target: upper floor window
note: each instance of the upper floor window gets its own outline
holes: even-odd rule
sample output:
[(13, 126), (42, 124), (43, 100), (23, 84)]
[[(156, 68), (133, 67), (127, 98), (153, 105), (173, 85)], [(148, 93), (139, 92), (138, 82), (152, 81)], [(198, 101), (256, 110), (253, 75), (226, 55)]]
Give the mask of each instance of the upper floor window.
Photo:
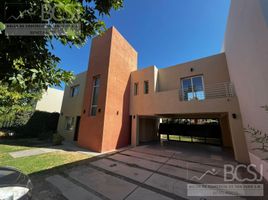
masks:
[(96, 76), (95, 78), (94, 76), (93, 83), (92, 97), (91, 104), (91, 110), (90, 112), (91, 116), (96, 116), (97, 112), (98, 102), (99, 93), (100, 89), (99, 90), (100, 86), (100, 76)]
[(134, 83), (134, 96), (138, 95), (138, 83)]
[(149, 92), (149, 81), (144, 81), (144, 94), (148, 94)]
[(182, 90), (182, 97), (184, 101), (189, 101), (194, 99), (197, 100), (204, 100), (205, 98), (204, 87), (203, 80), (203, 76), (193, 76), (195, 77), (191, 77), (185, 78), (181, 80)]
[(70, 96), (73, 97), (78, 95), (79, 93), (80, 88), (79, 85), (75, 85), (77, 86), (72, 86), (70, 89)]

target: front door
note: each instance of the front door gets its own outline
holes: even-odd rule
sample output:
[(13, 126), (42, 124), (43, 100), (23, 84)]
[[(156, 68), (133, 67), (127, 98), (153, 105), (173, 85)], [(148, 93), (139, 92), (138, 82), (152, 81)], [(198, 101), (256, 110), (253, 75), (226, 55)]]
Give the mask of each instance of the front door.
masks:
[(82, 117), (78, 116), (77, 116), (75, 129), (74, 138), (73, 140), (76, 141), (78, 140), (78, 136), (80, 123), (80, 118)]

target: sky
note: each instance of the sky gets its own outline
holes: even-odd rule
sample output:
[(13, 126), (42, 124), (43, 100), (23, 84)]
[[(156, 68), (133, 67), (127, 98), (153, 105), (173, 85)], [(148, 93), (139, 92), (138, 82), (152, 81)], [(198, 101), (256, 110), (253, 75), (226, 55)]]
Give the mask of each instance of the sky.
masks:
[[(105, 17), (104, 20), (108, 28), (114, 25), (119, 31), (138, 52), (138, 68), (141, 69), (155, 64), (159, 68), (166, 67), (215, 54), (220, 53), (222, 48), (230, 4), (230, 0), (125, 0), (123, 8), (118, 11), (112, 11), (110, 17)], [(61, 58), (61, 63), (58, 65), (64, 69), (73, 71), (76, 74), (87, 70), (91, 42), (90, 38), (84, 47), (78, 49), (75, 47), (70, 48), (62, 45), (58, 42), (54, 41), (55, 50), (53, 51), (57, 56)]]

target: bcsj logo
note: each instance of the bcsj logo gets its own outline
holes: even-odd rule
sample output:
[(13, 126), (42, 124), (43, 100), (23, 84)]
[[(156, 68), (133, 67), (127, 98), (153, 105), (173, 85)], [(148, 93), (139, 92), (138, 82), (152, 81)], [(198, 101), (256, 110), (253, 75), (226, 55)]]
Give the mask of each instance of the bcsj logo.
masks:
[[(259, 169), (260, 173), (260, 175), (258, 174), (256, 170), (257, 166), (253, 164), (247, 165), (241, 164), (234, 166), (229, 164), (225, 164), (224, 167), (224, 181), (228, 182), (235, 181), (243, 182), (246, 181), (251, 182), (262, 181), (263, 179), (263, 165), (261, 164)], [(238, 176), (239, 174), (239, 170), (242, 171), (242, 170), (247, 172), (251, 177), (249, 178), (242, 178)]]
[[(60, 22), (63, 21), (77, 21), (80, 19), (79, 12), (75, 13), (70, 11), (75, 10), (72, 8), (73, 9), (69, 9), (75, 5), (69, 4), (56, 4), (52, 6), (50, 5), (42, 5), (41, 10), (42, 8), (41, 13), (42, 21), (47, 21), (52, 20)], [(64, 16), (63, 18), (62, 15), (56, 15), (57, 10), (62, 10), (63, 8), (65, 12), (69, 14)]]

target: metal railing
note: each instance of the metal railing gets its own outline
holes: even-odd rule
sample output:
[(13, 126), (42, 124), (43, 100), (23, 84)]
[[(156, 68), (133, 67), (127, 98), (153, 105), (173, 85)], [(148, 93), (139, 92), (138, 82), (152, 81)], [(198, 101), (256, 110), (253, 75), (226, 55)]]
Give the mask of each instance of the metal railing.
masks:
[(231, 97), (235, 96), (234, 92), (234, 88), (232, 83), (228, 82), (221, 82), (223, 83), (218, 83), (207, 85), (206, 84), (204, 89), (203, 86), (185, 88), (180, 90), (179, 92), (180, 100), (182, 101), (201, 100), (209, 99), (222, 98)]

